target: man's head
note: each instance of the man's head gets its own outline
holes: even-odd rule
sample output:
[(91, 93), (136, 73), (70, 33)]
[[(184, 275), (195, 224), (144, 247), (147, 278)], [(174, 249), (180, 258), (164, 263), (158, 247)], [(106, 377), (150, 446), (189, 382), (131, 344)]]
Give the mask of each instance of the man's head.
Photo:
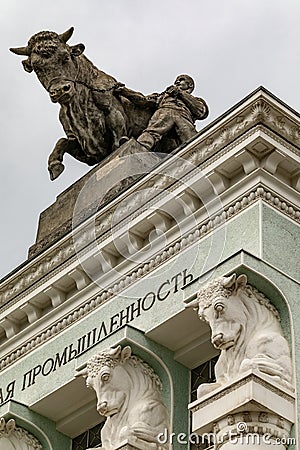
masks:
[(181, 90), (186, 91), (189, 93), (191, 93), (194, 89), (195, 85), (194, 80), (188, 75), (184, 74), (177, 76), (177, 77), (174, 83), (174, 85), (181, 89)]

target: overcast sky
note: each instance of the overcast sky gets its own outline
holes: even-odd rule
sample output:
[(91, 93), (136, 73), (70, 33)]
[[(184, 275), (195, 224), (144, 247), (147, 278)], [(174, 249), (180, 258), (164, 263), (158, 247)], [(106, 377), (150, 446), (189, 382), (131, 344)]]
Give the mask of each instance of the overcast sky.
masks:
[(4, 276), (27, 258), (27, 249), (34, 243), (40, 212), (55, 201), (55, 197), (90, 169), (88, 167), (66, 156), (66, 169), (59, 179), (53, 182), (49, 180), (47, 169), (47, 158), (55, 143), (64, 134), (58, 119), (58, 106), (51, 103), (47, 93), (38, 82), (35, 76), (24, 71), (21, 64), (22, 57), (12, 54), (7, 48), (26, 45), (31, 35), (42, 30), (52, 30), (60, 33), (74, 25), (75, 31), (70, 43), (75, 44), (83, 41), (86, 47), (85, 53), (97, 66), (132, 88), (146, 94), (161, 91), (173, 82), (178, 74), (188, 73), (196, 80), (195, 94), (204, 98), (210, 107), (209, 118), (196, 124), (199, 130), (262, 84), (296, 110), (300, 111), (300, 90), (299, 86), (300, 0), (61, 0), (53, 0), (46, 2), (38, 0), (0, 0), (0, 40), (1, 70), (0, 95), (1, 101), (0, 122), (1, 126), (0, 141), (1, 154), (0, 177), (1, 206), (0, 243), (1, 248), (0, 277)]

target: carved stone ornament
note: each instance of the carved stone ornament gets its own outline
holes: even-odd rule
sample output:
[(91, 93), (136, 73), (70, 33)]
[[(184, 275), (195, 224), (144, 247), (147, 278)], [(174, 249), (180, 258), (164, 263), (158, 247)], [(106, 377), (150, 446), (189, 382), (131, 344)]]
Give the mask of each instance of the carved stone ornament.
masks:
[(167, 409), (163, 402), (161, 393), (162, 385), (160, 380), (151, 367), (135, 355), (131, 355), (131, 346), (119, 347), (107, 349), (92, 357), (87, 363), (87, 368), (75, 375), (85, 377), (87, 386), (95, 390), (97, 397), (97, 410), (101, 415), (106, 417), (106, 421), (101, 431), (101, 438), (103, 449), (108, 450), (114, 450), (121, 447), (124, 442), (132, 440), (142, 443), (136, 448), (145, 448), (162, 449), (166, 447), (158, 445), (158, 435), (169, 428)]
[(242, 374), (250, 370), (255, 370), (261, 372), (275, 382), (287, 388), (292, 390), (292, 366), (289, 347), (281, 328), (279, 315), (276, 309), (262, 293), (247, 283), (246, 274), (238, 277), (234, 274), (229, 277), (221, 277), (212, 281), (198, 292), (197, 300), (189, 304), (197, 310), (199, 318), (210, 324), (212, 344), (222, 352), (215, 367), (216, 383), (202, 384), (198, 389), (198, 398), (222, 385), (229, 383)]
[[(217, 432), (214, 431), (217, 445), (215, 448), (226, 450), (231, 450), (235, 448), (241, 450), (245, 448), (266, 449), (276, 446), (276, 450), (284, 450), (286, 447), (285, 443), (289, 442), (290, 425), (286, 419), (283, 423), (282, 429), (278, 427), (278, 416), (275, 414), (269, 414), (265, 412), (252, 412), (252, 416), (248, 415), (247, 420), (245, 420), (245, 414), (241, 413), (234, 413), (232, 422), (229, 425), (227, 419), (221, 419), (219, 422), (219, 428)], [(266, 422), (261, 420), (262, 415), (267, 416), (269, 420)]]
[(11, 419), (6, 422), (4, 418), (0, 418), (0, 450), (42, 450), (42, 446), (37, 439), (26, 430), (20, 427), (17, 427), (14, 419)]
[(204, 101), (191, 95), (194, 85), (193, 79), (186, 75), (179, 75), (173, 84), (161, 94), (146, 96), (127, 88), (113, 77), (96, 68), (83, 54), (85, 48), (83, 44), (71, 45), (66, 44), (74, 32), (73, 27), (61, 34), (50, 31), (42, 31), (32, 36), (25, 47), (11, 48), (12, 53), (28, 57), (22, 62), (24, 69), (28, 72), (34, 71), (44, 88), (48, 91), (51, 101), (61, 105), (59, 117), (67, 137), (59, 139), (49, 158), (49, 170), (52, 181), (64, 171), (63, 157), (66, 152), (80, 161), (90, 165), (98, 163), (131, 138), (139, 138), (140, 146), (147, 152), (167, 135), (163, 147), (169, 152), (196, 134), (194, 121), (208, 116), (208, 108)]

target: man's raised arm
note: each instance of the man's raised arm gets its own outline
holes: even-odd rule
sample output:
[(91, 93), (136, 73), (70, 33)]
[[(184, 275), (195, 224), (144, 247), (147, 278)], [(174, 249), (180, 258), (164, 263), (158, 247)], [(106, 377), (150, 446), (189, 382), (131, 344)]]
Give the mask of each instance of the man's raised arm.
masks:
[(153, 107), (157, 106), (157, 102), (155, 96), (151, 95), (150, 96), (146, 96), (139, 92), (131, 90), (125, 86), (121, 86), (116, 89), (113, 91), (117, 94), (126, 98), (138, 106), (145, 107)]
[(201, 98), (195, 97), (187, 92), (178, 90), (178, 96), (185, 104), (189, 109), (194, 119), (195, 120), (199, 120), (204, 119), (208, 116), (209, 110), (207, 105), (205, 101)]

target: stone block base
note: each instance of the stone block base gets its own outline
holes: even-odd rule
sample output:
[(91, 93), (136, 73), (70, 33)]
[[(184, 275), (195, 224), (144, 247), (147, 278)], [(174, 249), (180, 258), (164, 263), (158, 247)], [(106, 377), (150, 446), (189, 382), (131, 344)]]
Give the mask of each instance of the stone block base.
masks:
[(217, 444), (216, 448), (239, 450), (248, 446), (249, 449), (255, 448), (264, 449), (276, 444), (278, 450), (283, 450), (290, 434), (291, 425), (295, 422), (295, 399), (293, 393), (275, 383), (271, 382), (269, 377), (257, 372), (249, 372), (230, 384), (220, 387), (189, 405), (189, 408), (192, 412), (192, 431), (202, 437), (209, 435), (211, 441)]
[[(81, 222), (94, 214), (102, 204), (108, 201), (131, 185), (133, 182), (141, 176), (147, 174), (168, 155), (159, 153), (150, 152), (132, 137), (93, 169), (69, 188), (58, 196), (54, 204), (41, 213), (40, 217), (36, 242), (29, 250), (29, 257), (33, 257), (60, 237), (72, 230), (72, 223), (75, 205), (76, 205), (76, 215), (78, 215), (78, 222)], [(77, 202), (79, 195), (83, 195), (81, 203), (81, 207)]]
[[(106, 164), (99, 168), (96, 175), (97, 179), (101, 180), (101, 184), (106, 185), (111, 185), (111, 188), (107, 190), (107, 194), (103, 198), (102, 203), (105, 203), (125, 189), (136, 180), (143, 175), (147, 174), (158, 164), (162, 161), (162, 157), (166, 155), (150, 152), (133, 138), (131, 138), (115, 151), (111, 157), (107, 158)], [(117, 180), (116, 174), (122, 174), (121, 180)], [(115, 181), (113, 184), (112, 181), (115, 177)], [(106, 178), (108, 178), (108, 184)]]
[(295, 401), (294, 394), (275, 383), (271, 383), (269, 377), (257, 372), (249, 372), (229, 384), (221, 387), (190, 404), (189, 408), (192, 412), (192, 431), (197, 433), (210, 432), (213, 427), (212, 425), (223, 418), (239, 412), (244, 413), (248, 411), (262, 411), (266, 410), (291, 423), (294, 423), (295, 417), (294, 405)]

